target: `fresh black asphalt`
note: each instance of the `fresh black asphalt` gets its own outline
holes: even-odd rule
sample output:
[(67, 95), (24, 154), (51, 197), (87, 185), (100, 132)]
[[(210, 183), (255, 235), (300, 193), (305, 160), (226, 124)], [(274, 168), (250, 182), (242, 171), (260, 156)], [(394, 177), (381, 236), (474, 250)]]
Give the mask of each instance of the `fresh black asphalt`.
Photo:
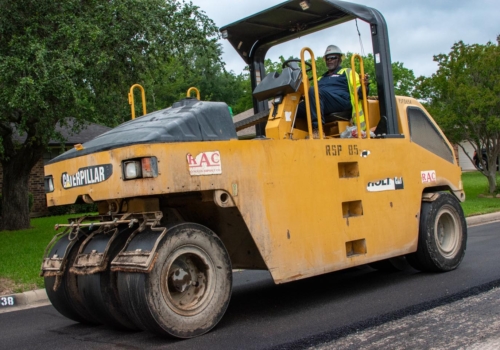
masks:
[(231, 303), (223, 319), (210, 333), (198, 338), (181, 341), (161, 338), (146, 332), (128, 333), (115, 331), (103, 326), (87, 326), (75, 323), (61, 316), (50, 306), (0, 314), (0, 349), (165, 349), (300, 349), (319, 346), (376, 326), (443, 305), (488, 291), (500, 285), (500, 272), (498, 254), (500, 250), (500, 222), (469, 228), (469, 237), (466, 255), (461, 265), (457, 270), (446, 273), (422, 273), (412, 269), (395, 273), (380, 272), (367, 267), (356, 268), (276, 286), (266, 271), (250, 271), (236, 272)]

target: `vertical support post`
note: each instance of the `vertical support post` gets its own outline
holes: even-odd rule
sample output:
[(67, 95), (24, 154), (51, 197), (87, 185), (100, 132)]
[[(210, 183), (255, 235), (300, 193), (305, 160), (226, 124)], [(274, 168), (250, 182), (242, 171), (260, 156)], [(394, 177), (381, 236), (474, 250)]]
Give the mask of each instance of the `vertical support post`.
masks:
[(310, 48), (305, 47), (301, 51), (301, 59), (302, 79), (304, 86), (304, 91), (305, 103), (309, 135), (309, 139), (313, 139), (312, 127), (312, 123), (310, 110), (309, 91), (309, 80), (306, 71), (306, 67), (304, 55), (306, 51), (310, 54), (313, 77), (314, 95), (315, 93), (316, 110), (318, 125), (319, 138), (323, 140), (323, 128), (322, 117), (319, 98), (319, 91), (317, 81), (318, 81), (317, 76), (314, 54)]
[(367, 138), (370, 138), (370, 131), (368, 110), (366, 88), (362, 82), (365, 76), (363, 58), (358, 54), (353, 54), (351, 58), (351, 70), (352, 80), (354, 83), (354, 93), (356, 124), (357, 128), (358, 138), (361, 138), (361, 130), (360, 120), (359, 101), (358, 92), (356, 88), (356, 80), (355, 59), (358, 58), (360, 63), (360, 72), (361, 74), (360, 79), (360, 83), (362, 91), (363, 101), (363, 110), (365, 122), (365, 126)]

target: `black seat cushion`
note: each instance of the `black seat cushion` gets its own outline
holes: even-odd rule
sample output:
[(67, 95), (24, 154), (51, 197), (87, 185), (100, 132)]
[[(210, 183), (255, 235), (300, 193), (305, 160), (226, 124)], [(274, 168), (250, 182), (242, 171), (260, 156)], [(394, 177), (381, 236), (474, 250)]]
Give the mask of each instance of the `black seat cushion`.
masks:
[(328, 123), (336, 121), (350, 121), (351, 119), (351, 114), (352, 114), (351, 110), (344, 110), (346, 111), (336, 112), (332, 113), (324, 116), (324, 119), (325, 123)]

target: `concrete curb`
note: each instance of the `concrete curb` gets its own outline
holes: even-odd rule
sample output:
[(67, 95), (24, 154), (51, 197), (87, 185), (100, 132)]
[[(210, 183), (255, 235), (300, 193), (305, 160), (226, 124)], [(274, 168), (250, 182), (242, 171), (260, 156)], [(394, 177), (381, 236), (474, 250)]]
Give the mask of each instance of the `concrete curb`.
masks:
[(471, 216), (466, 218), (467, 224), (468, 226), (472, 226), (489, 223), (491, 222), (500, 221), (500, 212), (494, 212), (496, 213), (482, 214), (484, 215)]
[(41, 306), (50, 305), (47, 294), (45, 289), (39, 289), (20, 293), (0, 296), (0, 314), (3, 313), (15, 311), (37, 307)]
[(34, 290), (26, 292), (15, 294), (16, 302), (17, 306), (26, 305), (30, 305), (36, 303), (47, 301), (48, 301), (48, 297), (45, 289), (40, 289), (38, 290)]
[[(15, 307), (0, 308), (0, 313), (4, 312), (17, 310), (21, 309), (40, 305), (40, 306), (49, 304), (49, 302), (45, 289), (35, 290), (12, 295), (0, 296), (0, 297), (4, 297), (15, 296)], [(500, 220), (500, 212), (493, 213), (474, 216), (467, 217), (466, 220), (468, 226), (473, 226), (495, 222)]]

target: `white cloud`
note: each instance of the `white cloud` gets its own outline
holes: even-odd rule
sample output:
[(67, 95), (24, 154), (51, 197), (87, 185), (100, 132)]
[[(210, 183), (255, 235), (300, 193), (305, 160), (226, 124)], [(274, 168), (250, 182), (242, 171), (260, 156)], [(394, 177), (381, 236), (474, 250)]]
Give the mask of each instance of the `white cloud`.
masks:
[[(474, 1), (456, 0), (427, 0), (413, 1), (391, 0), (358, 0), (353, 2), (361, 3), (379, 10), (385, 18), (388, 26), (392, 60), (402, 62), (404, 66), (414, 71), (415, 75), (430, 75), (436, 71), (437, 66), (433, 59), (433, 55), (449, 52), (452, 45), (460, 39), (469, 44), (478, 43), (483, 44), (489, 41), (495, 41), (500, 32), (498, 24), (498, 0), (478, 0)], [(309, 36), (280, 45), (269, 50), (267, 57), (276, 60), (281, 54), (286, 58), (290, 56), (298, 57), (302, 47), (308, 46), (318, 55), (322, 55), (328, 44), (336, 44), (346, 51), (361, 52), (358, 36), (354, 22), (350, 22), (339, 26), (327, 29)], [(220, 27), (252, 15), (283, 2), (282, 0), (191, 0), (194, 4), (200, 7)], [(245, 65), (243, 61), (227, 41), (222, 40), (224, 53), (222, 58), (227, 64), (226, 68), (237, 73), (241, 72)], [(371, 52), (371, 38), (366, 23), (359, 22), (365, 54)]]

